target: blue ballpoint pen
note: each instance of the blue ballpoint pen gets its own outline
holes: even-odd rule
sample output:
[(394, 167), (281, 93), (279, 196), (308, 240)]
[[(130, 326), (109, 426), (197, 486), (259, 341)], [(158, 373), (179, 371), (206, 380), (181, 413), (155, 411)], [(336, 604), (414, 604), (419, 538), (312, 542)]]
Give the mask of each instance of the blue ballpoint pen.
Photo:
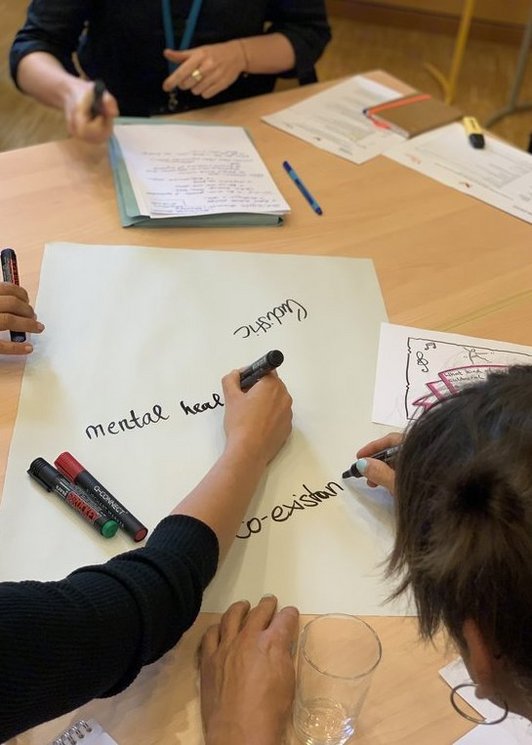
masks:
[(308, 190), (287, 160), (283, 162), (283, 167), (295, 184), (299, 190), (316, 214), (321, 215), (323, 214), (322, 208)]

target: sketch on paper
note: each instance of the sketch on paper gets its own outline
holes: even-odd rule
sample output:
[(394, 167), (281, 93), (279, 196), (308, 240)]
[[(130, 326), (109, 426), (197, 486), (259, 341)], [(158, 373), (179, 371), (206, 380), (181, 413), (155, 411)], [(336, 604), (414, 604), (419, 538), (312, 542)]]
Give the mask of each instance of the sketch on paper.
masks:
[(463, 336), (383, 324), (381, 332), (373, 414), (374, 422), (403, 426), (414, 420), (440, 400), (458, 392), (468, 385), (485, 380), (490, 372), (503, 371), (513, 364), (532, 364), (532, 349), (525, 347)]
[(460, 391), (467, 385), (485, 380), (490, 372), (505, 371), (510, 365), (521, 364), (532, 364), (532, 353), (509, 352), (502, 348), (496, 348), (434, 340), (429, 337), (422, 338), (409, 336), (407, 340), (407, 351), (405, 373), (405, 415), (408, 420), (413, 420), (439, 400)]

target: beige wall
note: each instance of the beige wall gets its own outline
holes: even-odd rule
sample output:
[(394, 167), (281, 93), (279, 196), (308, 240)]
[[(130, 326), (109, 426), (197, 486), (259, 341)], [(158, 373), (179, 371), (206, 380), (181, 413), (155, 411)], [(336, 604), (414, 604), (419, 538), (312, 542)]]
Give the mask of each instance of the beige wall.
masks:
[[(530, 6), (530, 0), (477, 0), (475, 7), (475, 18), (501, 23), (522, 24), (527, 20)], [(423, 11), (444, 14), (460, 15), (464, 4), (463, 0), (371, 0), (371, 4), (410, 10)], [(357, 0), (351, 0), (355, 5)]]

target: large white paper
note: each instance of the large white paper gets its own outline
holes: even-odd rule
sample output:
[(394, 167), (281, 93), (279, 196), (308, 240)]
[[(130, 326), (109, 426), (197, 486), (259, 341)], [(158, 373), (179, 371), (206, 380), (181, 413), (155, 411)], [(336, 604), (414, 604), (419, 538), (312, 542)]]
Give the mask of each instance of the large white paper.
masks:
[[(532, 743), (532, 726), (529, 721), (522, 717), (510, 713), (504, 721), (493, 725), (479, 725), (466, 735), (458, 740), (454, 745), (526, 745)], [(486, 699), (479, 699), (476, 695), (474, 686), (469, 686), (461, 689), (456, 693), (488, 721), (495, 721), (503, 715), (504, 710)], [(471, 679), (462, 659), (458, 658), (440, 670), (440, 675), (451, 688), (464, 683), (472, 683)]]
[(233, 213), (282, 214), (290, 210), (245, 130), (240, 127), (221, 126), (128, 124), (115, 126), (113, 133), (120, 147), (140, 212), (153, 218), (178, 217)]
[(363, 110), (380, 103), (401, 97), (401, 94), (394, 90), (363, 76), (359, 75), (319, 93), (274, 114), (263, 117), (263, 121), (322, 149), (358, 164), (363, 163), (380, 154), (386, 149), (404, 141), (404, 137), (389, 130), (375, 125), (364, 115)]
[(509, 365), (522, 364), (532, 364), (532, 347), (466, 336), (383, 323), (381, 328), (372, 417), (373, 421), (398, 427), (404, 427), (439, 400), (457, 392), (466, 385), (484, 380), (490, 371), (505, 370)]
[[(198, 482), (223, 447), (223, 408), (215, 403), (221, 392), (220, 378), (226, 371), (252, 363), (270, 349), (279, 348), (286, 356), (280, 372), (294, 398), (294, 430), (286, 446), (268, 470), (222, 569), (206, 594), (205, 610), (221, 611), (238, 598), (256, 599), (266, 592), (278, 593), (281, 603), (294, 603), (304, 612), (339, 611), (366, 614), (403, 613), (407, 600), (381, 605), (391, 588), (383, 581), (381, 563), (391, 547), (394, 532), (393, 507), (388, 494), (366, 488), (357, 479), (342, 480), (341, 473), (352, 463), (357, 447), (384, 432), (370, 422), (379, 325), (386, 315), (372, 261), (355, 259), (57, 244), (46, 247), (36, 307), (47, 327), (26, 366), (0, 512), (0, 579), (56, 579), (83, 563), (98, 562), (134, 546), (122, 533), (107, 541), (25, 474), (30, 462), (39, 455), (51, 461), (67, 449), (150, 529)], [(194, 415), (184, 409), (206, 401), (215, 407)]]
[(528, 153), (485, 134), (485, 147), (479, 150), (472, 147), (462, 124), (453, 123), (413, 138), (386, 151), (385, 156), (453, 188), (476, 198), (528, 222), (532, 222), (532, 158)]

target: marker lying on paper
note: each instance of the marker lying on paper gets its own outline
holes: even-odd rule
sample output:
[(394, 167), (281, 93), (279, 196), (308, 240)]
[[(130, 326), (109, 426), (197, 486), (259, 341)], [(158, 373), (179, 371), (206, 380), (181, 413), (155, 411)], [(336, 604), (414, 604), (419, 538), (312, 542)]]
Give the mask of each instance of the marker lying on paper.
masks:
[(463, 125), (468, 136), (469, 141), (475, 149), (482, 149), (485, 145), (485, 140), (483, 131), (475, 117), (466, 116), (462, 120)]
[(92, 119), (103, 114), (103, 107), (102, 103), (104, 94), (106, 89), (105, 83), (101, 80), (97, 80), (94, 82), (93, 99), (90, 109), (90, 115)]
[(316, 214), (321, 215), (323, 214), (322, 209), (315, 199), (308, 190), (287, 160), (283, 162), (283, 167), (304, 197)]
[(110, 519), (109, 515), (94, 504), (90, 497), (71, 483), (43, 458), (37, 458), (29, 465), (28, 474), (49, 492), (53, 492), (86, 520), (105, 538), (112, 538), (118, 530), (118, 523), (114, 520)]
[[(388, 448), (367, 456), (369, 458), (375, 459), (385, 463), (391, 465), (395, 459), (400, 449), (400, 445)], [(356, 462), (351, 465), (349, 469), (342, 474), (342, 478), (347, 478), (352, 477), (359, 478), (364, 475), (357, 469)]]
[(243, 370), (240, 374), (240, 385), (242, 390), (246, 390), (252, 387), (255, 383), (282, 363), (284, 359), (284, 355), (278, 350), (272, 350)]
[[(3, 281), (9, 283), (19, 286), (19, 278), (17, 260), (16, 255), (14, 250), (10, 248), (5, 248), (0, 253), (0, 261), (2, 269)], [(11, 341), (20, 343), (26, 341), (26, 335), (24, 332), (16, 331), (10, 331), (10, 335)]]
[(111, 495), (103, 485), (99, 482), (68, 452), (62, 452), (54, 462), (58, 470), (71, 481), (83, 489), (91, 499), (117, 522), (121, 528), (137, 542), (143, 540), (146, 536), (148, 531), (116, 498)]

